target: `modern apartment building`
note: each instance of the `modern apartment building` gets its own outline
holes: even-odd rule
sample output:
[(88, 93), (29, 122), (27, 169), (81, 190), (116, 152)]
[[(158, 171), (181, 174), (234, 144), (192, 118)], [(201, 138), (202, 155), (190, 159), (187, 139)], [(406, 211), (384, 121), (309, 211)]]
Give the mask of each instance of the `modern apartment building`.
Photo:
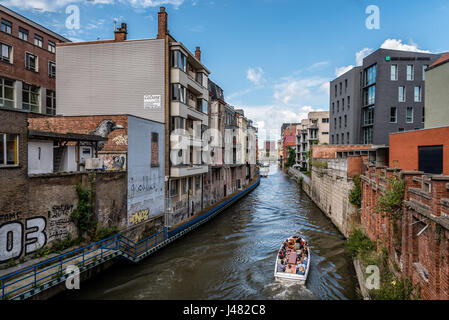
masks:
[(308, 153), (313, 145), (325, 144), (329, 144), (329, 112), (310, 112), (308, 115), (308, 119), (303, 120), (300, 125), (297, 125), (296, 138), (296, 162), (301, 168), (306, 169), (308, 168), (308, 161), (310, 157)]
[(330, 144), (358, 144), (360, 139), (360, 120), (361, 108), (359, 107), (361, 104), (361, 93), (360, 86), (362, 74), (362, 67), (355, 67), (330, 83)]
[(448, 88), (449, 80), (449, 53), (444, 55), (430, 66), (426, 71), (425, 78), (426, 76), (426, 87), (425, 89), (426, 101), (425, 128), (432, 128), (449, 125), (449, 92)]
[[(424, 107), (425, 75), (425, 70), (438, 59), (441, 55), (435, 54), (384, 49), (379, 49), (363, 60), (363, 65), (352, 70), (332, 82), (331, 91), (330, 109), (332, 117), (331, 134), (331, 143), (338, 144), (347, 144), (347, 136), (349, 132), (349, 141), (358, 142), (351, 139), (351, 131), (343, 132), (345, 128), (345, 114), (338, 115), (336, 102), (340, 101), (340, 109), (342, 108), (346, 78), (348, 82), (348, 93), (354, 92), (355, 97), (360, 92), (360, 104), (354, 105), (354, 97), (350, 102), (350, 110), (357, 107), (360, 111), (360, 122), (354, 116), (352, 124), (349, 124), (349, 114), (347, 114), (347, 129), (353, 128), (355, 133), (359, 129), (359, 144), (389, 145), (389, 133), (421, 129), (424, 127), (425, 111)], [(352, 78), (355, 87), (349, 86)], [(346, 96), (345, 107), (347, 113), (347, 100)], [(342, 132), (346, 138), (342, 142)], [(360, 77), (356, 75), (361, 69)], [(358, 86), (357, 79), (361, 79)]]
[(0, 107), (21, 110), (29, 112), (54, 115), (56, 111), (56, 84), (55, 80), (56, 74), (56, 44), (71, 41), (5, 7), (0, 5), (0, 19), (1, 23), (0, 40), (1, 51), (0, 68)]
[(209, 166), (202, 161), (202, 134), (209, 126), (209, 101), (208, 78), (210, 71), (201, 63), (201, 49), (197, 47), (194, 54), (168, 32), (168, 14), (162, 6), (158, 15), (158, 23), (157, 38), (151, 39), (127, 40), (127, 26), (124, 22), (115, 31), (115, 38), (111, 40), (58, 44), (57, 52), (58, 76), (57, 85), (59, 103), (57, 114), (71, 116), (107, 114), (111, 115), (128, 114), (165, 124), (165, 175), (167, 195), (167, 209), (171, 214), (169, 224), (176, 224), (202, 210), (203, 206), (203, 175), (208, 172)]

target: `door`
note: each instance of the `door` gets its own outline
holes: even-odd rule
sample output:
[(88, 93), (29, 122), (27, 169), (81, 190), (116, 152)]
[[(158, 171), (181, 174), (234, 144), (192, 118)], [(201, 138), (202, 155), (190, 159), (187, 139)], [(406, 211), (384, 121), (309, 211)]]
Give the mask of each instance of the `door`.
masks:
[(418, 148), (419, 156), (418, 154), (419, 167), (419, 171), (422, 171), (426, 173), (433, 174), (443, 174), (443, 146), (426, 146)]

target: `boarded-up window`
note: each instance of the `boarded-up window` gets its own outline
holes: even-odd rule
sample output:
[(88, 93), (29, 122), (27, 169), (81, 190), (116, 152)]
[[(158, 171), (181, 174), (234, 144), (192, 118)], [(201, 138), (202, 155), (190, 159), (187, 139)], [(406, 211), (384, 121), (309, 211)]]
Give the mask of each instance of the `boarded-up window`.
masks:
[(158, 167), (159, 165), (159, 134), (157, 133), (151, 133), (151, 167)]
[(427, 146), (425, 147), (419, 147), (419, 170), (429, 174), (443, 174), (443, 146)]

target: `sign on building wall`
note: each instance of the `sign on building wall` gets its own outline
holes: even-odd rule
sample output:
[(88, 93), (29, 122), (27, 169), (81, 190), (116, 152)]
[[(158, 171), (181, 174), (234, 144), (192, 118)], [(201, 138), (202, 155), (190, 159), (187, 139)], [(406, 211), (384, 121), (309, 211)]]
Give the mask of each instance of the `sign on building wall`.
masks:
[(144, 95), (144, 109), (146, 110), (157, 109), (161, 108), (161, 95)]

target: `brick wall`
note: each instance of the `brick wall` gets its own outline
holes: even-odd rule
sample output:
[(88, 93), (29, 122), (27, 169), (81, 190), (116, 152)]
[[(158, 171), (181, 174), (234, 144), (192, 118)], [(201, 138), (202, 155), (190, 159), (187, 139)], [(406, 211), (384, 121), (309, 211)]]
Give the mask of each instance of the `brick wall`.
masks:
[[(378, 243), (378, 248), (383, 246), (388, 249), (390, 261), (395, 261), (400, 267), (404, 277), (411, 278), (414, 285), (419, 285), (422, 299), (449, 299), (449, 215), (449, 177), (425, 175), (421, 172), (401, 172), (397, 170), (369, 166), (362, 177), (362, 212), (361, 221), (369, 237)], [(397, 228), (393, 228), (393, 221), (385, 214), (377, 213), (376, 208), (378, 199), (389, 186), (387, 178), (392, 177), (396, 170), (405, 181), (405, 192), (402, 219), (396, 220)]]

